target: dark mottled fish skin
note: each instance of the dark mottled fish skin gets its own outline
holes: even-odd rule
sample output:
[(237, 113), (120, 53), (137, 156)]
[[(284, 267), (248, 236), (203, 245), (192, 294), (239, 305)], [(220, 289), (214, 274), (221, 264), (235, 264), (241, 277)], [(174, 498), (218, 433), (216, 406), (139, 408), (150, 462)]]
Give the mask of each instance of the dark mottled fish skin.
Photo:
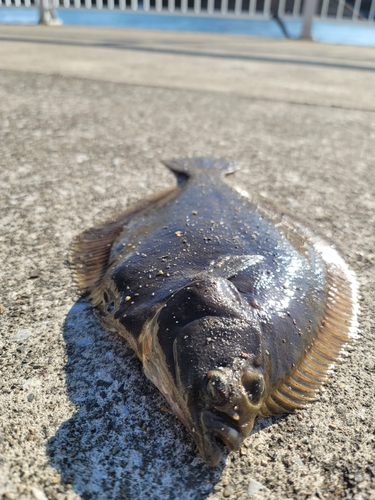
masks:
[(73, 261), (81, 290), (89, 293), (103, 323), (126, 337), (142, 362), (146, 374), (162, 392), (175, 412), (191, 433), (204, 460), (214, 466), (222, 457), (217, 437), (231, 449), (237, 449), (251, 430), (256, 417), (292, 411), (311, 401), (345, 347), (356, 335), (357, 298), (355, 278), (333, 246), (302, 223), (282, 213), (266, 202), (253, 203), (223, 182), (223, 173), (232, 171), (237, 167), (223, 160), (197, 158), (172, 161), (166, 164), (177, 174), (179, 182), (176, 188), (142, 205), (100, 229), (83, 233), (73, 244)]

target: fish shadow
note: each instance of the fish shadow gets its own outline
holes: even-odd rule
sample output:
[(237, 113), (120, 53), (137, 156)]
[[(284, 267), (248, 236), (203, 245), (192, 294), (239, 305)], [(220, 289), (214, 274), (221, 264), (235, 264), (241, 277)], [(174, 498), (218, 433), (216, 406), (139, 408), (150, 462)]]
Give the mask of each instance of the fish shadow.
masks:
[(113, 333), (105, 331), (100, 325), (87, 301), (80, 299), (72, 307), (66, 317), (63, 330), (67, 357), (65, 368), (67, 392), (76, 412), (60, 426), (55, 435), (48, 441), (47, 450), (51, 465), (60, 471), (63, 484), (68, 485), (85, 500), (135, 498), (140, 499), (206, 499), (220, 478), (226, 457), (214, 468), (208, 467), (198, 455), (194, 443), (184, 427), (169, 410), (163, 396), (145, 377), (140, 363), (124, 339)]

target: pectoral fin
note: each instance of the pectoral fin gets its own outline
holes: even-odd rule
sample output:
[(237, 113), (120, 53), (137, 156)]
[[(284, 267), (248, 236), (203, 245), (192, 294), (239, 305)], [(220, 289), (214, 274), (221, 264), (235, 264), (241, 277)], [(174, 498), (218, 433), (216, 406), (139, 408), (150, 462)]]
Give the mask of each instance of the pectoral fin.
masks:
[(232, 278), (242, 271), (261, 262), (265, 258), (261, 255), (254, 255), (247, 254), (243, 255), (228, 255), (215, 262), (212, 269), (215, 275), (228, 279)]

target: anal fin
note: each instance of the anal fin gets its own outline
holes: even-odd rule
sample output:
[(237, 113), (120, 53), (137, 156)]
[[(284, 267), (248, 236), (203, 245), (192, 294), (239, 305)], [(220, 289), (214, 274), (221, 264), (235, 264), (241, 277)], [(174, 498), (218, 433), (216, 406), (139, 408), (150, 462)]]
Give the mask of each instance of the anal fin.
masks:
[(293, 410), (305, 407), (308, 402), (316, 399), (317, 391), (328, 379), (333, 367), (345, 353), (345, 349), (357, 338), (357, 319), (358, 311), (357, 286), (355, 277), (336, 250), (319, 238), (316, 238), (315, 245), (316, 250), (320, 253), (326, 266), (327, 274), (326, 297), (323, 317), (312, 342), (296, 365), (285, 378), (275, 385), (262, 407), (260, 413), (263, 416), (292, 412)]

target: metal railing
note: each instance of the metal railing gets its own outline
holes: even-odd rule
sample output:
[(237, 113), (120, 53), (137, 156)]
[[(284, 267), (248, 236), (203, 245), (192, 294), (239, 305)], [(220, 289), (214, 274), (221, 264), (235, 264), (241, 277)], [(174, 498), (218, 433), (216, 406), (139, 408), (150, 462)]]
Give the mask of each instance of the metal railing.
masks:
[(286, 20), (303, 20), (303, 26), (301, 38), (310, 38), (312, 20), (325, 20), (341, 22), (369, 23), (373, 24), (375, 15), (375, 0), (0, 0), (0, 7), (38, 7), (40, 11), (40, 22), (47, 24), (60, 24), (56, 14), (55, 9), (115, 10), (133, 12), (148, 12), (170, 14), (239, 17), (243, 19), (275, 19), (281, 24)]

